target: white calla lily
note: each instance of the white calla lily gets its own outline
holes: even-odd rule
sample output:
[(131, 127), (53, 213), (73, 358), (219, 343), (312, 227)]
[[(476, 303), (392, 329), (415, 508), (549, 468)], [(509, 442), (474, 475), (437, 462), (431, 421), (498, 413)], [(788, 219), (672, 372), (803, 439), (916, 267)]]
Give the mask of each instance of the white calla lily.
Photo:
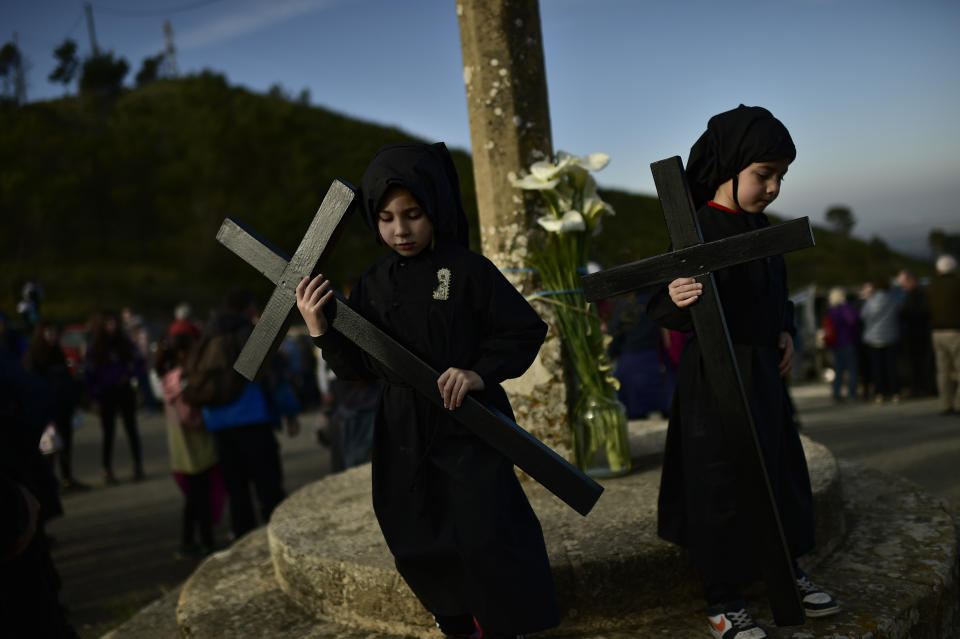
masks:
[(583, 188), (583, 196), (584, 200), (595, 199), (601, 199), (597, 191), (597, 186), (595, 178), (591, 174), (586, 181)]
[(560, 211), (574, 210), (573, 198), (572, 195), (567, 188), (562, 188), (567, 185), (560, 185), (562, 186), (556, 189), (556, 193), (557, 209)]
[(559, 172), (557, 166), (550, 162), (540, 161), (530, 165), (530, 174), (540, 180), (549, 180), (554, 178)]
[(610, 160), (610, 155), (603, 153), (593, 153), (578, 159), (578, 164), (589, 171), (596, 171), (601, 170), (609, 164)]
[(596, 181), (590, 172), (605, 168), (611, 159), (607, 153), (594, 153), (579, 157), (559, 149), (553, 161), (545, 160), (534, 162), (529, 169), (529, 173), (519, 180), (512, 172), (509, 177), (514, 187), (526, 190), (535, 190), (540, 192), (551, 214), (538, 219), (538, 223), (548, 231), (557, 233), (579, 231), (598, 231), (600, 219), (606, 214), (614, 214), (613, 208), (602, 199), (597, 192)]
[(559, 183), (559, 179), (544, 180), (533, 174), (529, 174), (519, 179), (515, 179), (511, 180), (511, 184), (516, 188), (527, 190), (550, 190), (555, 188)]
[(541, 179), (546, 180), (550, 180), (559, 176), (572, 164), (576, 163), (577, 158), (561, 152), (558, 156), (557, 162), (543, 161), (539, 161), (532, 164), (530, 168), (531, 173)]
[(564, 213), (563, 217), (559, 218), (552, 216), (543, 216), (538, 219), (538, 223), (546, 230), (550, 232), (557, 232), (582, 231), (586, 229), (586, 224), (584, 219), (579, 211), (571, 210)]
[(565, 172), (565, 180), (573, 191), (579, 194), (582, 194), (584, 186), (589, 179), (592, 179), (588, 171), (578, 164), (571, 163)]
[(593, 220), (597, 216), (602, 214), (605, 212), (610, 215), (615, 215), (615, 212), (612, 206), (611, 206), (600, 198), (588, 198), (584, 203), (584, 211), (583, 215), (589, 220)]
[[(529, 299), (553, 306), (557, 325), (580, 382), (583, 397), (604, 398), (604, 403), (615, 396), (620, 384), (612, 374), (612, 365), (606, 353), (609, 336), (603, 335), (596, 307), (588, 303), (579, 287), (578, 270), (589, 260), (590, 236), (598, 233), (606, 213), (613, 214), (613, 208), (599, 196), (595, 179), (590, 172), (605, 168), (611, 159), (606, 153), (595, 153), (580, 158), (559, 150), (552, 161), (538, 161), (530, 166), (528, 175), (521, 179), (509, 173), (513, 187), (538, 191), (546, 214), (536, 221), (546, 231), (531, 247), (526, 262), (538, 273), (543, 290), (531, 295)], [(583, 469), (592, 463), (598, 451), (604, 451), (606, 464), (614, 474), (622, 474), (630, 469), (630, 457), (625, 418), (622, 410), (596, 422), (582, 439), (574, 438), (578, 461)]]

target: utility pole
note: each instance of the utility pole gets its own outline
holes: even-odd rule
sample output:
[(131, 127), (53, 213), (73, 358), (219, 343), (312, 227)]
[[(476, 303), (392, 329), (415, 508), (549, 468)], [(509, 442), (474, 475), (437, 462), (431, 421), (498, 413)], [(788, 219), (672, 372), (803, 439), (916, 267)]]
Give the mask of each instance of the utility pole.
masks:
[(99, 56), (99, 51), (96, 40), (93, 15), (91, 3), (87, 2), (84, 5), (86, 15), (89, 37), (93, 56)]
[(178, 76), (178, 71), (175, 54), (174, 35), (170, 21), (166, 20), (163, 26), (166, 42), (166, 46), (164, 56), (163, 70), (162, 77), (174, 78)]
[(17, 52), (17, 58), (15, 66), (13, 80), (14, 98), (18, 107), (23, 105), (27, 102), (26, 87), (26, 70), (27, 62), (19, 48), (18, 34), (15, 30), (13, 34), (13, 40), (14, 46)]

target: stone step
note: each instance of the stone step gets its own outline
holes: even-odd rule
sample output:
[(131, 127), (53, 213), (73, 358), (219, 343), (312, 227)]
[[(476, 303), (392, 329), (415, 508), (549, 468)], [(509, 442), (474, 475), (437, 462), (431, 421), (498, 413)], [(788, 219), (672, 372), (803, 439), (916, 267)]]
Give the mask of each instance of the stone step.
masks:
[[(378, 636), (362, 631), (358, 632), (308, 615), (283, 593), (276, 580), (268, 546), (266, 527), (261, 527), (239, 539), (228, 549), (214, 554), (204, 561), (184, 585), (176, 611), (176, 618), (181, 638), (212, 639), (361, 639)], [(139, 635), (131, 634), (126, 636), (117, 635), (110, 639), (136, 639)]]
[[(652, 615), (668, 614), (672, 602), (696, 598), (699, 588), (683, 551), (656, 536), (656, 508), (660, 470), (656, 467), (624, 477), (602, 481), (605, 492), (588, 518), (580, 516), (539, 485), (526, 481), (525, 489), (542, 525), (551, 563), (564, 632), (587, 632), (650, 621)], [(406, 634), (428, 637), (434, 632), (434, 622), (398, 574), (374, 516), (370, 496), (370, 467), (363, 466), (302, 488), (277, 508), (268, 527), (269, 544), (280, 587), (310, 614), (354, 627), (380, 632), (401, 627)], [(826, 448), (806, 438), (804, 446), (814, 483), (815, 505), (822, 554), (839, 544), (844, 527), (835, 459)]]
[[(318, 482), (297, 492), (281, 507), (290, 511), (271, 522), (269, 533), (259, 529), (203, 563), (184, 586), (177, 613), (181, 636), (201, 639), (227, 637), (302, 637), (308, 639), (358, 639), (362, 637), (439, 637), (437, 631), (418, 621), (427, 616), (397, 578), (386, 550), (368, 557), (377, 548), (366, 528), (373, 522), (360, 505), (345, 506), (369, 491), (356, 485), (369, 477), (362, 468)], [(813, 577), (837, 595), (844, 612), (794, 628), (773, 628), (760, 586), (748, 595), (750, 608), (774, 639), (953, 639), (959, 618), (957, 527), (943, 503), (908, 481), (842, 463), (843, 496), (833, 509), (845, 511), (848, 529), (829, 554), (822, 555)], [(604, 639), (710, 638), (702, 616), (702, 606), (686, 568), (673, 575), (654, 575), (620, 548), (619, 537), (653, 545), (672, 557), (676, 568), (684, 561), (672, 546), (625, 528), (630, 519), (617, 512), (603, 535), (570, 536), (587, 531), (568, 522), (566, 531), (546, 533), (552, 557), (559, 557), (570, 579), (558, 583), (558, 595), (566, 604), (564, 621), (552, 636)], [(638, 600), (630, 590), (617, 590), (608, 583), (616, 570), (634, 572), (628, 583), (657, 581), (658, 600)], [(301, 554), (308, 545), (291, 543), (285, 536), (295, 530), (313, 539), (320, 556), (342, 555), (339, 563)], [(812, 475), (818, 480), (823, 464), (816, 446), (806, 442)], [(321, 518), (328, 526), (316, 527), (318, 512), (346, 510), (354, 513)], [(298, 590), (311, 584), (317, 588), (306, 606), (292, 604), (307, 596)], [(600, 503), (614, 495), (624, 479), (605, 481), (608, 493)], [(650, 502), (647, 495), (635, 495), (628, 507)], [(570, 593), (583, 597), (574, 609)], [(537, 513), (550, 519), (553, 506)], [(354, 613), (343, 609), (347, 601), (358, 608)], [(299, 571), (291, 564), (306, 561)], [(322, 621), (315, 615), (329, 609)], [(640, 509), (652, 516), (652, 506)]]
[(179, 639), (179, 632), (176, 615), (176, 611), (182, 588), (182, 585), (155, 600), (140, 610), (131, 618), (116, 628), (102, 635), (101, 639)]

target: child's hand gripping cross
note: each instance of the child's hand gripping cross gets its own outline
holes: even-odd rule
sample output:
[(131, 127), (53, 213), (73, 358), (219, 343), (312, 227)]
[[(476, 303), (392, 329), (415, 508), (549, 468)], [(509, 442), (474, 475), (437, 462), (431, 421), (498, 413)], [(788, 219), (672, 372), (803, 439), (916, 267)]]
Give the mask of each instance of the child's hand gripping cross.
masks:
[(437, 383), (444, 403), (444, 407), (450, 410), (460, 407), (468, 391), (474, 390), (479, 391), (485, 388), (482, 378), (475, 371), (450, 367), (438, 378)]
[[(328, 323), (322, 309), (333, 297), (334, 293), (328, 280), (324, 280), (321, 273), (312, 279), (305, 277), (298, 285), (296, 289), (297, 306), (305, 321), (311, 337), (321, 336), (328, 330)], [(450, 367), (438, 378), (437, 383), (445, 408), (452, 410), (461, 406), (467, 392), (484, 390), (485, 386), (481, 376), (472, 370)]]
[(322, 308), (334, 297), (334, 292), (330, 285), (329, 281), (324, 279), (321, 273), (312, 279), (305, 277), (298, 285), (296, 289), (297, 306), (307, 325), (310, 336), (315, 337), (323, 335), (329, 326)]

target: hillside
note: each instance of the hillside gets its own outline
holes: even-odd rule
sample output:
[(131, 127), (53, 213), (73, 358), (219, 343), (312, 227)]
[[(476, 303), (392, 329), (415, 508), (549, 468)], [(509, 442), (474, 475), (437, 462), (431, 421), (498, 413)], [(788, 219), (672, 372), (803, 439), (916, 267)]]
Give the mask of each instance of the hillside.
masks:
[[(371, 155), (383, 144), (414, 138), (403, 131), (353, 119), (326, 110), (229, 86), (224, 76), (208, 72), (197, 76), (159, 82), (123, 94), (106, 110), (74, 97), (0, 111), (0, 309), (13, 313), (22, 281), (36, 278), (46, 290), (44, 315), (57, 319), (79, 319), (96, 310), (129, 305), (148, 316), (165, 321), (177, 301), (188, 300), (204, 315), (232, 285), (248, 285), (266, 300), (270, 286), (213, 239), (224, 216), (235, 216), (280, 248), (292, 253), (330, 183), (337, 177), (356, 184)], [(891, 252), (879, 244), (869, 245), (816, 229), (818, 248), (788, 257), (793, 286), (813, 281), (852, 283), (908, 265), (927, 274), (929, 266)], [(618, 191), (602, 192), (619, 213), (605, 221), (594, 255), (606, 266), (663, 252), (668, 242), (656, 198)], [(358, 216), (351, 216), (325, 271), (337, 282), (357, 273), (381, 251)], [(473, 177), (468, 154), (454, 150), (468, 216), (477, 224)]]

